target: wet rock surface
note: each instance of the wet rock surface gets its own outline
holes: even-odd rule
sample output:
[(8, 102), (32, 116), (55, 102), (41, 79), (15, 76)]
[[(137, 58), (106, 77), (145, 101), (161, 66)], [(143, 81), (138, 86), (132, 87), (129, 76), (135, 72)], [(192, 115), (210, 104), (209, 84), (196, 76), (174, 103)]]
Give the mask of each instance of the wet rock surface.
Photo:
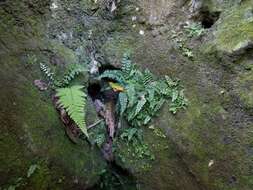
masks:
[[(113, 15), (101, 1), (96, 2), (87, 0), (77, 1), (73, 0), (69, 1), (6, 1), (0, 2), (0, 46), (1, 68), (0, 72), (1, 106), (0, 118), (1, 122), (0, 149), (0, 172), (3, 176), (0, 180), (0, 186), (4, 188), (19, 184), (20, 189), (85, 189), (92, 187), (99, 189), (103, 178), (113, 183), (121, 181), (113, 169), (111, 180), (101, 175), (107, 167), (104, 159), (96, 146), (91, 146), (85, 141), (80, 140), (75, 144), (68, 139), (58, 115), (52, 104), (49, 93), (41, 82), (40, 61), (53, 67), (58, 75), (63, 75), (62, 71), (68, 64), (75, 63), (86, 64), (88, 69), (82, 80), (88, 88), (88, 73), (93, 67), (87, 64), (87, 60), (91, 59), (101, 68), (119, 67), (123, 53), (130, 52), (135, 62), (143, 69), (147, 68), (158, 76), (168, 75), (180, 79), (185, 88), (185, 93), (189, 101), (189, 107), (175, 115), (171, 114), (165, 105), (151, 125), (143, 128), (144, 146), (127, 145), (120, 137), (115, 143), (114, 164), (126, 172), (119, 172), (128, 182), (120, 184), (122, 189), (197, 190), (250, 190), (253, 184), (252, 159), (253, 99), (252, 78), (252, 1), (227, 1), (203, 0), (198, 9), (191, 10), (193, 1), (151, 1), (120, 1)], [(184, 38), (180, 41), (194, 56), (190, 58), (185, 56), (172, 35), (184, 30), (185, 22), (200, 21), (206, 32), (201, 36), (192, 38), (179, 34), (176, 38)], [(94, 107), (90, 99), (86, 122), (90, 125), (99, 120)], [(39, 166), (28, 179), (27, 175), (28, 169), (33, 163)], [(98, 127), (91, 130), (105, 130)], [(44, 88), (42, 93), (36, 88)], [(22, 177), (21, 183), (16, 181)], [(126, 122), (122, 127), (127, 127)]]

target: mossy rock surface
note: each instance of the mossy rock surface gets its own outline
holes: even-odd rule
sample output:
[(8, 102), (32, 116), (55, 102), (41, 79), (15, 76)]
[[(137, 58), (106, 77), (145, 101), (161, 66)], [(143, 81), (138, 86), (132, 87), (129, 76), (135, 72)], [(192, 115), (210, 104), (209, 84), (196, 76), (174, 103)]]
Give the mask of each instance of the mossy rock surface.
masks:
[[(250, 169), (252, 165), (252, 153), (248, 150), (252, 150), (252, 136), (250, 132), (252, 129), (252, 118), (245, 109), (240, 107), (240, 103), (235, 98), (233, 92), (234, 88), (233, 83), (237, 74), (231, 74), (233, 67), (224, 68), (223, 65), (234, 64), (228, 59), (222, 59), (205, 49), (205, 51), (195, 52), (193, 60), (186, 59), (179, 50), (175, 49), (166, 37), (167, 36), (154, 38), (149, 31), (145, 31), (145, 36), (140, 37), (132, 46), (135, 50), (132, 55), (136, 63), (143, 69), (147, 68), (157, 75), (161, 77), (165, 74), (180, 79), (185, 88), (185, 94), (189, 101), (189, 106), (186, 110), (174, 115), (169, 112), (167, 107), (164, 107), (155, 120), (156, 127), (163, 129), (170, 140), (166, 140), (168, 147), (173, 147), (166, 150), (162, 150), (156, 147), (152, 147), (152, 142), (150, 150), (154, 150), (155, 159), (153, 162), (149, 160), (144, 160), (132, 157), (133, 147), (124, 146), (121, 142), (121, 150), (119, 154), (119, 164), (125, 165), (120, 161), (120, 157), (126, 157), (125, 167), (129, 169), (137, 179), (143, 187), (148, 188), (155, 184), (162, 189), (177, 187), (177, 189), (184, 189), (185, 185), (183, 181), (181, 185), (177, 182), (177, 174), (181, 175), (181, 179), (189, 179), (189, 175), (194, 177), (194, 179), (190, 178), (189, 189), (192, 184), (194, 188), (217, 190), (241, 189), (246, 190), (252, 188), (252, 180), (253, 174)], [(162, 138), (160, 139), (153, 134), (149, 134), (147, 127), (144, 131), (144, 142), (148, 144), (150, 139), (158, 145), (164, 142)], [(228, 45), (224, 45), (224, 51), (217, 48), (216, 50), (220, 56), (230, 47), (229, 44), (234, 42), (228, 41)], [(150, 173), (140, 168), (146, 165), (141, 162), (150, 164), (151, 169)], [(218, 22), (213, 30), (222, 28), (225, 22)], [(156, 173), (156, 169), (160, 167), (159, 163), (166, 163), (165, 166)], [(227, 30), (226, 36), (232, 35), (235, 30)], [(159, 180), (152, 176), (152, 171), (159, 176)], [(249, 77), (250, 74), (241, 73), (241, 77)], [(213, 41), (217, 42), (220, 39), (218, 34)], [(173, 151), (180, 155), (178, 159), (173, 152)], [(228, 18), (225, 13), (221, 19)], [(237, 9), (232, 7), (228, 12)], [(173, 155), (177, 162), (173, 162)], [(169, 174), (174, 171), (174, 176)], [(162, 177), (165, 172), (167, 177)], [(172, 164), (176, 169), (168, 165)], [(118, 52), (120, 48), (114, 50)], [(201, 44), (195, 44), (197, 47)]]
[[(69, 63), (84, 63), (86, 55), (85, 48), (93, 38), (102, 55), (106, 57), (105, 62), (114, 65), (119, 63), (123, 52), (130, 50), (134, 61), (143, 69), (148, 68), (158, 76), (168, 75), (180, 79), (185, 88), (185, 94), (189, 101), (189, 107), (174, 115), (170, 113), (166, 104), (150, 125), (142, 128), (144, 137), (143, 146), (134, 147), (121, 139), (115, 142), (117, 149), (115, 153), (116, 163), (123, 168), (127, 169), (141, 189), (210, 190), (251, 190), (253, 185), (252, 160), (252, 131), (253, 127), (252, 112), (252, 74), (249, 62), (252, 42), (252, 1), (204, 1), (212, 11), (222, 11), (220, 18), (211, 29), (207, 31), (207, 38), (195, 42), (195, 48), (202, 43), (206, 46), (195, 53), (191, 60), (184, 57), (180, 51), (175, 48), (165, 32), (156, 37), (152, 35), (153, 27), (160, 27), (161, 22), (151, 22), (138, 18), (136, 22), (131, 21), (133, 16), (155, 19), (152, 10), (161, 18), (170, 19), (168, 28), (175, 28), (181, 22), (187, 21), (177, 1), (166, 2), (162, 5), (153, 1), (154, 9), (145, 7), (146, 3), (140, 0), (136, 3), (140, 9), (136, 11), (136, 5), (125, 1), (126, 7), (118, 7), (121, 12), (118, 16), (103, 18), (105, 9), (99, 9), (94, 15), (90, 15), (99, 7), (92, 1), (86, 0), (80, 1), (73, 0), (69, 1), (32, 1), (34, 6), (30, 6), (30, 1), (4, 1), (5, 8), (1, 7), (0, 42), (1, 70), (0, 69), (1, 106), (0, 119), (2, 123), (0, 138), (0, 170), (3, 177), (0, 180), (1, 187), (5, 188), (19, 184), (21, 189), (83, 189), (91, 186), (98, 182), (101, 172), (105, 167), (105, 163), (97, 149), (91, 147), (84, 141), (77, 145), (72, 143), (66, 136), (58, 115), (52, 105), (49, 92), (40, 92), (33, 84), (33, 80), (42, 78), (38, 62), (44, 62), (61, 75)], [(92, 124), (98, 119), (91, 104), (89, 104), (87, 123)], [(38, 166), (30, 177), (26, 177), (32, 165)], [(165, 9), (167, 4), (171, 11), (168, 18)], [(138, 155), (137, 149), (148, 153)], [(144, 30), (144, 35), (140, 35), (140, 30)], [(38, 60), (33, 62), (33, 55)], [(84, 86), (89, 81), (85, 78)], [(221, 7), (216, 6), (215, 2), (218, 2)], [(167, 22), (161, 21), (166, 26)], [(231, 60), (231, 56), (237, 58)]]
[(244, 53), (248, 49), (252, 46), (253, 32), (253, 13), (252, 0), (247, 1), (240, 3), (242, 4), (237, 4), (228, 9), (224, 10), (216, 24), (218, 28), (214, 32), (215, 39), (213, 42), (220, 53), (231, 55), (236, 55)]
[[(94, 185), (99, 181), (100, 172), (107, 166), (101, 155), (99, 150), (95, 147), (91, 147), (85, 140), (80, 140), (79, 145), (75, 144), (69, 139), (65, 133), (64, 126), (60, 120), (59, 115), (53, 105), (50, 90), (44, 91), (39, 91), (34, 84), (34, 80), (39, 79), (47, 81), (40, 70), (39, 62), (47, 65), (56, 73), (61, 77), (69, 64), (83, 63), (77, 53), (56, 39), (49, 39), (46, 33), (48, 31), (47, 24), (47, 20), (50, 16), (50, 1), (39, 2), (31, 1), (5, 1), (0, 9), (1, 14), (0, 41), (1, 69), (0, 73), (1, 105), (0, 119), (1, 123), (0, 148), (0, 170), (1, 174), (0, 187), (5, 188), (17, 187), (19, 189), (85, 189)], [(82, 83), (86, 86), (87, 78), (87, 73), (82, 79)], [(35, 170), (32, 172), (28, 170), (35, 165)]]
[[(1, 186), (11, 185), (15, 179), (22, 177), (25, 184), (23, 188), (40, 189), (56, 188), (65, 189), (82, 187), (87, 187), (95, 184), (99, 178), (98, 173), (105, 167), (105, 163), (101, 157), (99, 151), (95, 148), (91, 148), (85, 141), (79, 145), (77, 145), (70, 141), (65, 134), (64, 127), (60, 122), (58, 114), (52, 105), (50, 98), (36, 88), (33, 84), (34, 79), (31, 74), (32, 70), (26, 70), (20, 61), (18, 56), (6, 56), (1, 64), (1, 108), (1, 120), (2, 124), (1, 131), (1, 172), (3, 176), (1, 179)], [(37, 164), (39, 167), (35, 173), (28, 179), (26, 176), (30, 165)]]
[(169, 189), (173, 190), (184, 189), (186, 186), (188, 190), (196, 190), (201, 189), (198, 183), (194, 178), (189, 172), (182, 162), (180, 157), (177, 153), (175, 145), (170, 141), (166, 137), (165, 133), (160, 129), (158, 125), (152, 125), (142, 128), (143, 132), (143, 141), (133, 144), (133, 142), (129, 142), (125, 139), (120, 139), (115, 143), (115, 147), (116, 163), (120, 165), (122, 168), (126, 169), (133, 175), (136, 180), (137, 187), (140, 189), (145, 189), (149, 190), (156, 189), (164, 190)]

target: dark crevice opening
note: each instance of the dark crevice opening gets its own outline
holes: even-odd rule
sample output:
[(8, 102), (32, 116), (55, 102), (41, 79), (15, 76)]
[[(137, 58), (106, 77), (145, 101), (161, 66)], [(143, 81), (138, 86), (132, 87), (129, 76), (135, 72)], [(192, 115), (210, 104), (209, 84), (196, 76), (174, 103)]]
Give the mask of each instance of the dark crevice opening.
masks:
[(120, 69), (114, 66), (109, 64), (104, 64), (106, 65), (101, 65), (99, 68), (99, 72), (100, 74), (107, 70), (118, 70)]
[(101, 99), (101, 85), (98, 83), (91, 83), (93, 84), (89, 84), (88, 89), (88, 93), (90, 97), (91, 97), (93, 101), (96, 99)]
[(204, 10), (200, 12), (201, 18), (200, 23), (201, 21), (202, 26), (207, 29), (212, 27), (219, 18), (220, 16), (220, 12), (211, 12), (207, 10)]
[[(106, 141), (102, 147), (101, 146), (101, 151), (104, 158), (107, 162), (107, 168), (99, 175), (100, 181), (88, 190), (100, 190), (104, 189), (104, 190), (108, 189), (115, 190), (119, 189), (126, 190), (133, 189), (133, 190), (137, 189), (136, 186), (136, 180), (132, 174), (126, 169), (122, 167), (118, 164), (115, 161), (113, 153), (113, 143), (109, 148), (108, 155), (106, 153), (108, 146), (110, 141), (112, 142), (112, 138), (107, 137)], [(105, 109), (109, 109), (106, 107), (110, 104), (115, 108), (113, 108), (115, 115), (115, 126), (118, 122), (118, 117), (116, 113), (116, 106), (118, 97), (118, 93), (109, 87), (109, 82), (117, 82), (106, 78), (98, 81), (95, 77), (93, 80), (91, 76), (91, 78), (87, 90), (88, 94), (91, 98), (93, 102), (99, 117), (103, 118), (99, 112), (96, 106), (96, 101), (101, 101), (105, 105)], [(110, 64), (106, 64), (99, 67), (99, 75), (108, 70), (118, 70), (120, 69)], [(112, 160), (106, 158), (112, 151)], [(115, 133), (117, 133), (117, 126), (115, 129)]]

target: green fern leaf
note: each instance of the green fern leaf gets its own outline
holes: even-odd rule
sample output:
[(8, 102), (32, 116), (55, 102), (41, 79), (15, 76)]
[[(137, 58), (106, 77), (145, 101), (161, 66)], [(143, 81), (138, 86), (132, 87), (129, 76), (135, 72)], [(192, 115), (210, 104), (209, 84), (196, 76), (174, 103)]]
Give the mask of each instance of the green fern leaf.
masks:
[(128, 54), (124, 54), (122, 61), (122, 67), (121, 69), (124, 76), (126, 78), (130, 77), (130, 75), (133, 69), (134, 69), (133, 66), (133, 65), (130, 59)]
[(165, 75), (165, 79), (168, 86), (170, 87), (174, 87), (178, 85), (178, 81), (173, 81), (169, 76)]
[(151, 102), (152, 102), (155, 96), (155, 92), (154, 88), (150, 87), (152, 88), (148, 88), (147, 91), (149, 96), (148, 97), (148, 101)]
[(154, 112), (153, 111), (154, 115), (157, 111), (159, 111), (165, 102), (165, 101), (166, 100), (162, 99), (155, 105)]
[(129, 85), (126, 90), (129, 103), (128, 102), (128, 107), (132, 107), (137, 100), (136, 99), (136, 94), (135, 90), (134, 85)]
[(170, 101), (175, 102), (176, 101), (179, 95), (179, 92), (178, 91), (174, 89), (172, 92), (172, 100)]
[(45, 75), (50, 82), (54, 82), (54, 74), (48, 66), (42, 63), (40, 63), (40, 68), (41, 70)]
[(74, 64), (72, 65), (71, 65), (69, 69), (65, 75), (64, 76), (61, 82), (60, 81), (61, 86), (65, 86), (69, 84), (73, 79), (81, 73), (87, 70), (85, 68), (83, 65), (78, 64)]
[(120, 114), (122, 117), (127, 107), (128, 99), (126, 94), (124, 93), (119, 93), (119, 98), (120, 110)]
[(133, 117), (134, 118), (137, 114), (138, 116), (138, 114), (142, 109), (146, 103), (147, 101), (144, 95), (142, 95), (140, 100), (139, 100), (137, 105), (136, 108), (135, 113)]
[(154, 77), (152, 73), (148, 70), (146, 69), (144, 72), (142, 80), (143, 85), (147, 85), (153, 81), (154, 81)]
[(122, 71), (118, 70), (108, 70), (106, 71), (100, 75), (99, 79), (108, 78), (114, 80), (115, 80), (119, 83), (123, 85), (125, 84), (125, 79), (123, 75)]
[(58, 102), (66, 111), (70, 117), (78, 126), (84, 134), (88, 137), (88, 134), (85, 122), (85, 113), (86, 99), (87, 95), (81, 90), (83, 87), (83, 86), (76, 85), (69, 88), (61, 88), (57, 89), (57, 93), (56, 96), (59, 97), (59, 101)]
[(152, 118), (148, 115), (145, 119), (143, 123), (145, 124), (143, 125), (147, 125), (150, 121), (151, 119)]

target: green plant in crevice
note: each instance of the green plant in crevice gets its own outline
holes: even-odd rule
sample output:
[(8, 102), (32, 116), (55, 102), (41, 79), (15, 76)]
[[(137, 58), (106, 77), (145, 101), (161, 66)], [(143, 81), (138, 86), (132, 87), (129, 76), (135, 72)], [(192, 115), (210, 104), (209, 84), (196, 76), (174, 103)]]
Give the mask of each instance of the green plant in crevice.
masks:
[[(187, 47), (186, 44), (186, 39), (185, 41), (182, 37), (176, 36), (174, 36), (173, 39), (175, 43), (177, 48), (181, 51), (184, 56), (190, 58), (191, 60), (194, 56), (194, 55), (191, 48)], [(182, 33), (179, 34), (182, 35)]]
[(42, 63), (40, 63), (40, 68), (42, 72), (43, 72), (47, 79), (50, 83), (54, 83), (54, 74), (50, 68), (51, 67), (49, 67), (46, 65)]
[(202, 35), (204, 35), (202, 34), (206, 31), (205, 30), (200, 23), (189, 23), (185, 26), (184, 27), (184, 28), (186, 32), (188, 37), (190, 38), (194, 37), (198, 37)]
[(120, 138), (124, 140), (125, 139), (127, 139), (128, 142), (130, 142), (134, 139), (132, 138), (136, 138), (141, 141), (142, 141), (142, 137), (143, 139), (142, 135), (143, 131), (141, 129), (133, 128), (130, 128), (126, 129), (121, 133)]
[(78, 85), (73, 86), (68, 88), (60, 88), (55, 91), (57, 91), (56, 95), (59, 99), (58, 101), (59, 105), (63, 107), (66, 111), (70, 117), (74, 121), (84, 134), (88, 137), (88, 134), (85, 121), (85, 115), (86, 99), (87, 95), (81, 90), (85, 87)]
[[(120, 158), (122, 162), (126, 162), (128, 160), (135, 160), (144, 161), (143, 166), (145, 165), (145, 169), (149, 168), (150, 167), (149, 163), (146, 163), (146, 161), (151, 161), (155, 159), (154, 155), (150, 149), (149, 145), (145, 143), (144, 142), (143, 132), (142, 129), (134, 128), (128, 128), (121, 131), (120, 132), (120, 139), (116, 140), (118, 141), (122, 141), (125, 143), (123, 144), (115, 144), (121, 147), (117, 147), (116, 152), (119, 148), (125, 150), (123, 151), (118, 152), (119, 158)], [(120, 146), (125, 146), (123, 147)]]
[(69, 85), (72, 80), (80, 74), (86, 71), (85, 67), (83, 65), (77, 64), (73, 64), (71, 65), (70, 65), (66, 72), (61, 80), (58, 80), (58, 82), (57, 86), (63, 87)]
[(40, 63), (40, 67), (41, 71), (42, 71), (53, 88), (65, 87), (68, 86), (73, 79), (83, 72), (87, 71), (86, 70), (84, 66), (79, 64), (71, 64), (61, 79), (57, 79), (57, 78), (55, 75), (55, 74), (50, 67), (42, 63)]
[(57, 78), (51, 68), (46, 65), (42, 63), (40, 63), (40, 68), (42, 72), (43, 72), (51, 87), (56, 90), (56, 96), (59, 98), (58, 103), (61, 107), (65, 109), (70, 118), (74, 121), (84, 134), (88, 137), (88, 134), (85, 122), (85, 114), (86, 98), (87, 96), (82, 90), (84, 87), (80, 85), (76, 85), (69, 87), (68, 86), (71, 81), (77, 76), (81, 73), (85, 71), (85, 70), (84, 66), (77, 64), (73, 64), (69, 66), (69, 67), (61, 79), (57, 79)]
[(26, 64), (27, 66), (31, 66), (36, 64), (38, 60), (36, 56), (37, 55), (32, 54), (28, 54), (27, 56), (27, 60)]
[(121, 117), (125, 117), (132, 127), (136, 127), (148, 124), (151, 120), (157, 113), (166, 101), (170, 101), (170, 111), (175, 114), (180, 108), (185, 108), (187, 104), (187, 100), (185, 99), (183, 91), (178, 82), (173, 80), (167, 76), (163, 79), (159, 79), (154, 76), (148, 69), (142, 72), (136, 68), (136, 65), (132, 63), (128, 55), (125, 54), (122, 61), (122, 70), (108, 70), (100, 75), (100, 79), (104, 79), (106, 78), (110, 80), (116, 81), (119, 85), (123, 87), (123, 91), (120, 92), (117, 105)]
[(97, 145), (100, 149), (102, 146), (106, 141), (106, 137), (104, 133), (99, 133), (101, 134), (96, 134), (96, 136), (94, 140), (94, 143), (97, 144)]

